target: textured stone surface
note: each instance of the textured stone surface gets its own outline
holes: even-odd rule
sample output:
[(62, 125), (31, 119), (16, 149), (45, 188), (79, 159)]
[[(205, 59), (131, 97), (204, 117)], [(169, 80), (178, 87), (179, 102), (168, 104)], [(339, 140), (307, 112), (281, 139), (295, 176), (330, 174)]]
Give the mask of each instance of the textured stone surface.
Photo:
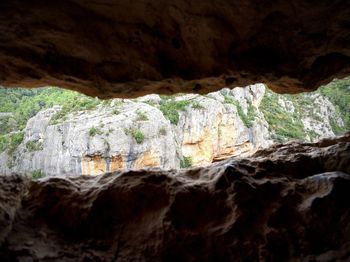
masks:
[[(0, 154), (0, 173), (4, 175), (12, 173), (30, 173), (34, 170), (41, 170), (47, 175), (81, 174), (88, 175), (97, 175), (123, 168), (161, 167), (165, 169), (180, 168), (180, 161), (184, 156), (191, 158), (193, 166), (208, 165), (214, 161), (226, 159), (236, 155), (246, 156), (251, 155), (259, 149), (268, 147), (272, 143), (268, 129), (268, 125), (258, 108), (265, 91), (264, 85), (258, 84), (244, 88), (226, 89), (203, 96), (195, 95), (177, 96), (175, 100), (179, 102), (184, 101), (189, 103), (184, 111), (179, 110), (179, 121), (176, 125), (170, 123), (159, 109), (161, 98), (157, 95), (150, 95), (133, 100), (125, 99), (116, 99), (99, 105), (96, 109), (75, 112), (68, 115), (55, 124), (49, 121), (61, 108), (56, 106), (40, 112), (29, 120), (24, 131), (24, 141), (12, 152), (5, 151)], [(248, 105), (254, 105), (256, 114), (252, 126), (247, 128), (238, 114), (236, 105), (224, 103), (224, 97), (221, 93), (232, 100), (239, 101), (243, 112), (247, 115)], [(139, 144), (132, 135), (134, 130), (142, 132), (144, 140)], [(36, 150), (31, 150), (27, 147), (28, 143), (39, 145)], [(94, 135), (89, 134), (92, 129), (97, 130)]]
[(349, 261), (350, 257), (350, 145), (350, 134), (343, 137), (325, 140), (314, 144), (292, 143), (274, 146), (269, 149), (257, 152), (253, 158), (243, 158), (239, 160), (229, 160), (215, 164), (208, 168), (199, 168), (191, 170), (165, 172), (158, 169), (109, 173), (102, 176), (93, 177), (89, 176), (44, 179), (34, 182), (22, 176), (0, 176), (0, 256), (3, 261), (200, 261), (335, 261)]
[[(93, 177), (53, 178), (35, 182), (21, 176), (0, 176), (0, 261), (160, 261), (258, 261), (304, 260), (309, 261), (350, 260), (349, 172), (350, 140), (349, 136), (313, 144), (290, 144), (276, 146), (258, 153), (251, 159), (231, 160), (208, 167), (180, 172), (155, 170), (122, 172)], [(228, 1), (163, 1), (157, 0), (115, 1), (46, 1), (2, 0), (0, 4), (0, 84), (6, 86), (38, 87), (50, 84), (78, 90), (87, 94), (106, 98), (114, 96), (129, 97), (150, 93), (207, 92), (232, 84), (242, 86), (254, 82), (266, 82), (277, 92), (297, 92), (313, 89), (334, 77), (349, 74), (350, 47), (349, 42), (349, 1)]]
[(229, 85), (240, 86), (260, 82), (267, 83), (274, 90), (280, 92), (298, 92), (313, 89), (337, 76), (340, 77), (350, 73), (350, 37), (349, 32), (350, 2), (346, 0), (334, 1), (276, 1), (240, 0), (190, 1), (186, 0), (166, 1), (153, 0), (119, 1), (96, 1), (74, 0), (48, 1), (1, 0), (0, 5), (0, 85), (32, 87), (54, 85), (78, 90), (89, 95), (103, 97), (132, 97), (152, 93), (167, 93), (186, 92), (207, 93)]

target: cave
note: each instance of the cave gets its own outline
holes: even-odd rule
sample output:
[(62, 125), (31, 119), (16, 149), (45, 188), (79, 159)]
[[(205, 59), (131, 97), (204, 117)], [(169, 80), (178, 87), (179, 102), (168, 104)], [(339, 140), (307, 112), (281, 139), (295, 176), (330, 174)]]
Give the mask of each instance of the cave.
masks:
[[(73, 176), (51, 177), (35, 181), (20, 174), (0, 175), (0, 261), (349, 261), (350, 257), (350, 171), (350, 132), (341, 136), (310, 143), (292, 142), (275, 145), (238, 160), (230, 158), (208, 166), (179, 170), (144, 169), (107, 172), (96, 176)], [(263, 83), (278, 93), (296, 93), (312, 91), (336, 78), (343, 78), (350, 75), (350, 2), (345, 0), (331, 1), (244, 1), (154, 1), (149, 0), (119, 1), (108, 0), (98, 1), (68, 0), (46, 2), (42, 1), (4, 0), (0, 2), (0, 85), (11, 88), (19, 87), (34, 88), (51, 85), (73, 90), (102, 99), (113, 98), (132, 98), (153, 93), (161, 94), (192, 93), (204, 94), (224, 88)], [(86, 156), (88, 160), (99, 156)]]

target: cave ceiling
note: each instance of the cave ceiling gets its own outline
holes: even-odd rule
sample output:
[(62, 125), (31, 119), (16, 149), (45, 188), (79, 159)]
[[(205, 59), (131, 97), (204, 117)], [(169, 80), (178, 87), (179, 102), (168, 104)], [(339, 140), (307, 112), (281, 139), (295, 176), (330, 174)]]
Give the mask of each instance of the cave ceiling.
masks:
[(239, 0), (193, 1), (177, 0), (173, 1), (157, 0), (114, 1), (110, 0), (93, 1), (79, 0), (44, 1), (1, 0), (0, 8), (0, 85), (8, 87), (37, 87), (53, 85), (80, 91), (86, 94), (103, 98), (120, 97), (132, 97), (153, 93), (168, 94), (182, 92), (207, 93), (227, 86), (234, 87), (260, 82), (266, 83), (273, 90), (282, 93), (293, 93), (313, 90), (335, 78), (341, 78), (350, 74), (350, 2), (346, 0), (341, 1), (287, 1)]

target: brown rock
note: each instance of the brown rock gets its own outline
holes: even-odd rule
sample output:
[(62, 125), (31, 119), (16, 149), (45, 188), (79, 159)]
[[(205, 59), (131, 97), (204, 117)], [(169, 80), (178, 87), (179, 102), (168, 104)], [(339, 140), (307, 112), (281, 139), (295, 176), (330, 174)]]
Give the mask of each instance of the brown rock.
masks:
[(292, 93), (314, 89), (336, 77), (341, 77), (350, 73), (350, 51), (349, 20), (350, 2), (346, 0), (335, 1), (307, 2), (301, 0), (272, 2), (268, 1), (229, 0), (217, 1), (188, 1), (184, 0), (168, 1), (141, 0), (131, 1), (101, 1), (65, 0), (44, 2), (40, 1), (2, 0), (0, 4), (0, 85), (34, 87), (52, 85), (78, 90), (89, 95), (105, 98), (116, 97), (133, 97), (151, 93), (168, 93), (185, 92), (206, 93), (228, 86), (243, 86), (262, 81), (275, 91)]
[(117, 172), (94, 177), (90, 176), (45, 179), (34, 182), (20, 176), (0, 177), (0, 257), (5, 261), (49, 260), (54, 261), (256, 261), (287, 261), (294, 260), (317, 261), (340, 260), (346, 261), (350, 259), (350, 197), (350, 133), (344, 137), (313, 144), (293, 142), (257, 152), (255, 157), (217, 163), (209, 168), (199, 168), (185, 171), (167, 172), (158, 170)]
[(82, 174), (86, 175), (88, 174), (95, 175), (99, 175), (105, 173), (107, 170), (107, 164), (104, 158), (100, 155), (94, 155), (92, 156), (83, 156), (82, 159), (81, 167), (82, 169)]
[(125, 163), (122, 155), (115, 155), (117, 156), (112, 156), (111, 167), (111, 172), (116, 171), (120, 169), (125, 168)]
[[(23, 176), (0, 176), (0, 261), (270, 261), (303, 260), (307, 261), (350, 260), (350, 163), (350, 134), (341, 138), (325, 140), (314, 144), (288, 143), (257, 152), (254, 157), (217, 163), (209, 167), (180, 171), (147, 170), (118, 172), (103, 175), (45, 179), (34, 182)], [(80, 0), (44, 1), (4, 0), (0, 2), (0, 85), (32, 87), (55, 85), (80, 91), (89, 95), (105, 98), (138, 96), (149, 93), (166, 93), (187, 92), (206, 93), (227, 86), (245, 85), (258, 82), (265, 82), (275, 91), (292, 93), (315, 89), (321, 84), (350, 73), (349, 1), (237, 1), (187, 1), (183, 0), (167, 1), (146, 0), (124, 1), (86, 1)], [(95, 170), (103, 172), (104, 162)]]
[(157, 167), (161, 166), (160, 157), (158, 153), (153, 151), (154, 150), (148, 150), (139, 156), (136, 160), (133, 167), (134, 168), (136, 169), (146, 167)]

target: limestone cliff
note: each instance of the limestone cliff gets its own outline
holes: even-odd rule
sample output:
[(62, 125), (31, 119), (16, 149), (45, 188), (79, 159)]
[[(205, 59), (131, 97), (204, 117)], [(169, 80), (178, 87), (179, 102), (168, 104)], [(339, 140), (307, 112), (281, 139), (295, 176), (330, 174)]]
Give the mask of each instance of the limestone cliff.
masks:
[[(47, 175), (72, 174), (96, 175), (127, 168), (160, 167), (167, 169), (195, 166), (202, 166), (234, 156), (249, 156), (258, 150), (269, 146), (274, 142), (286, 141), (285, 132), (291, 137), (306, 141), (335, 135), (329, 122), (335, 121), (340, 125), (344, 125), (342, 119), (338, 116), (333, 104), (319, 94), (311, 94), (303, 99), (278, 95), (266, 90), (264, 85), (258, 84), (244, 88), (226, 89), (206, 95), (180, 95), (169, 97), (150, 95), (133, 100), (125, 99), (116, 99), (99, 103), (96, 109), (72, 112), (64, 116), (62, 107), (56, 106), (41, 111), (28, 121), (23, 132), (23, 141), (16, 147), (5, 150), (0, 155), (0, 170), (1, 174), (42, 172)], [(303, 110), (308, 114), (300, 112), (300, 103), (305, 104)], [(273, 122), (275, 115), (280, 120), (277, 124)], [(307, 105), (307, 101), (314, 101), (313, 106)]]
[[(204, 165), (236, 155), (248, 155), (271, 144), (267, 130), (268, 126), (261, 113), (258, 113), (258, 106), (264, 93), (265, 88), (262, 84), (233, 90), (225, 90), (205, 96), (193, 95), (161, 98), (157, 95), (150, 95), (135, 100), (117, 99), (101, 103), (95, 110), (75, 112), (55, 121), (55, 117), (62, 109), (57, 106), (40, 112), (29, 120), (24, 131), (24, 137), (22, 142), (13, 152), (5, 151), (0, 156), (1, 166), (0, 170), (2, 174), (7, 174), (12, 172), (25, 173), (41, 170), (47, 175), (70, 174), (83, 174), (96, 175), (124, 168), (160, 167), (168, 169), (193, 166)], [(234, 99), (244, 98), (241, 108), (247, 114), (248, 104), (253, 105), (257, 113), (252, 125), (248, 127), (244, 124), (237, 111), (237, 106), (231, 103), (225, 103), (224, 97)], [(162, 111), (162, 106), (175, 107), (179, 104), (185, 105), (182, 110), (173, 111), (172, 114), (178, 114), (178, 121), (172, 123), (171, 116)]]

